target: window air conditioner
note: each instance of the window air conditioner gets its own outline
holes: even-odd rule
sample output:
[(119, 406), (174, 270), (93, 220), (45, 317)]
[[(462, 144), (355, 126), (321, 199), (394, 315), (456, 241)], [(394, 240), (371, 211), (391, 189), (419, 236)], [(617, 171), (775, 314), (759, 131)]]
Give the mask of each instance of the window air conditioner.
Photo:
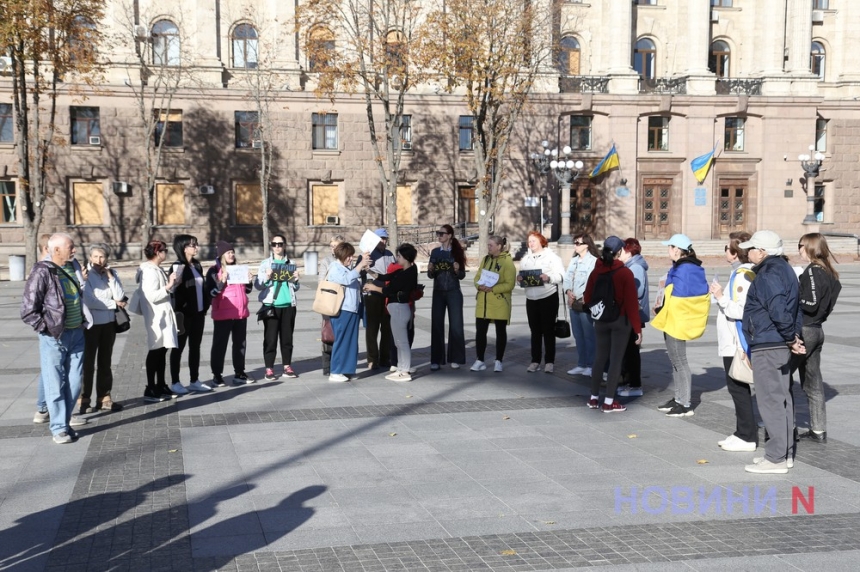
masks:
[(412, 142), (410, 141), (402, 140), (401, 143), (401, 148), (404, 150), (412, 150)]
[(710, 19), (712, 23), (718, 23), (720, 20), (719, 16), (719, 12), (715, 11), (716, 10), (711, 10), (711, 14)]
[(823, 24), (824, 20), (824, 12), (820, 10), (814, 10), (812, 13), (812, 23), (815, 24)]
[(127, 182), (119, 181), (113, 181), (112, 184), (112, 189), (115, 194), (120, 195), (124, 195), (129, 194), (130, 190), (129, 184)]
[(143, 25), (135, 25), (133, 29), (134, 37), (138, 39), (145, 39), (149, 37), (149, 33), (147, 27)]
[(214, 185), (210, 185), (206, 184), (208, 185), (201, 185), (199, 188), (199, 193), (202, 195), (214, 195), (215, 191)]
[(263, 141), (261, 140), (253, 140), (252, 143), (252, 148), (256, 149), (260, 149), (263, 148)]
[(327, 215), (325, 218), (325, 223), (328, 225), (339, 225), (340, 223), (339, 217), (334, 215)]
[(101, 145), (100, 138), (100, 136), (89, 136), (88, 140), (90, 145), (95, 145), (93, 146)]

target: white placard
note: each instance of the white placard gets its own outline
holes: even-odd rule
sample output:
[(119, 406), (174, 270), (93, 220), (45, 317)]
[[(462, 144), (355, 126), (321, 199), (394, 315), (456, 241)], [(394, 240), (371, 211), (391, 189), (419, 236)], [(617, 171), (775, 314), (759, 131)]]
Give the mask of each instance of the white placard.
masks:
[(499, 279), (499, 273), (493, 272), (482, 268), (481, 272), (481, 276), (477, 284), (477, 285), (481, 286), (492, 287), (498, 283)]
[(381, 241), (381, 238), (372, 231), (368, 229), (363, 235), (360, 241), (359, 246), (360, 253), (372, 252)]
[(245, 265), (227, 265), (224, 267), (227, 271), (227, 284), (248, 284), (250, 280), (249, 266)]

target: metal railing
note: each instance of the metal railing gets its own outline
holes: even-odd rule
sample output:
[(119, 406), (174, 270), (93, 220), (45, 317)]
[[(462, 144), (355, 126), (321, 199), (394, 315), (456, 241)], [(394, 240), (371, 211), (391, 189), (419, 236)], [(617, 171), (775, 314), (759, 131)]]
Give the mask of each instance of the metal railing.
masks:
[(822, 232), (821, 234), (827, 237), (849, 238), (853, 238), (857, 241), (857, 245), (858, 251), (857, 253), (860, 257), (860, 235), (856, 234), (849, 233), (827, 232)]
[(604, 76), (570, 76), (564, 75), (559, 78), (559, 90), (563, 93), (608, 93), (608, 84), (611, 78)]
[(640, 93), (675, 94), (686, 94), (687, 88), (687, 77), (663, 78), (656, 78), (650, 79), (640, 78), (639, 83), (639, 89)]
[(716, 93), (719, 95), (743, 95), (760, 96), (763, 83), (763, 79), (728, 79), (722, 78), (716, 80)]

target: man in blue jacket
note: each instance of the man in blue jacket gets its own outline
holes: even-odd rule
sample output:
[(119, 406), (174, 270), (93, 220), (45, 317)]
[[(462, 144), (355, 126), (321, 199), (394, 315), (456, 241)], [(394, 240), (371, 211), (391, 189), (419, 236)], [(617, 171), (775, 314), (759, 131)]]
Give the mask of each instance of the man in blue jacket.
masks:
[(747, 472), (763, 474), (785, 474), (793, 463), (794, 414), (790, 390), (790, 358), (792, 353), (801, 354), (806, 352), (802, 340), (802, 314), (800, 309), (798, 280), (793, 270), (783, 256), (783, 242), (775, 232), (766, 230), (756, 232), (749, 241), (738, 244), (740, 248), (749, 249), (749, 260), (757, 266), (752, 269), (756, 276), (749, 289), (743, 316), (743, 331), (749, 345), (758, 406), (769, 438), (765, 445), (765, 456), (744, 468)]

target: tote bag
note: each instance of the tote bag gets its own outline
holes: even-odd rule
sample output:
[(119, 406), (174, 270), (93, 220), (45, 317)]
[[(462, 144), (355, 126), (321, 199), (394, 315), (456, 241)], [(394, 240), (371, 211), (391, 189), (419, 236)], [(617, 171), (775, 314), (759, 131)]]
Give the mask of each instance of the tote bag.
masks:
[(325, 316), (335, 316), (339, 313), (344, 300), (345, 292), (344, 286), (340, 284), (326, 280), (321, 280), (318, 286), (312, 308), (313, 311)]

